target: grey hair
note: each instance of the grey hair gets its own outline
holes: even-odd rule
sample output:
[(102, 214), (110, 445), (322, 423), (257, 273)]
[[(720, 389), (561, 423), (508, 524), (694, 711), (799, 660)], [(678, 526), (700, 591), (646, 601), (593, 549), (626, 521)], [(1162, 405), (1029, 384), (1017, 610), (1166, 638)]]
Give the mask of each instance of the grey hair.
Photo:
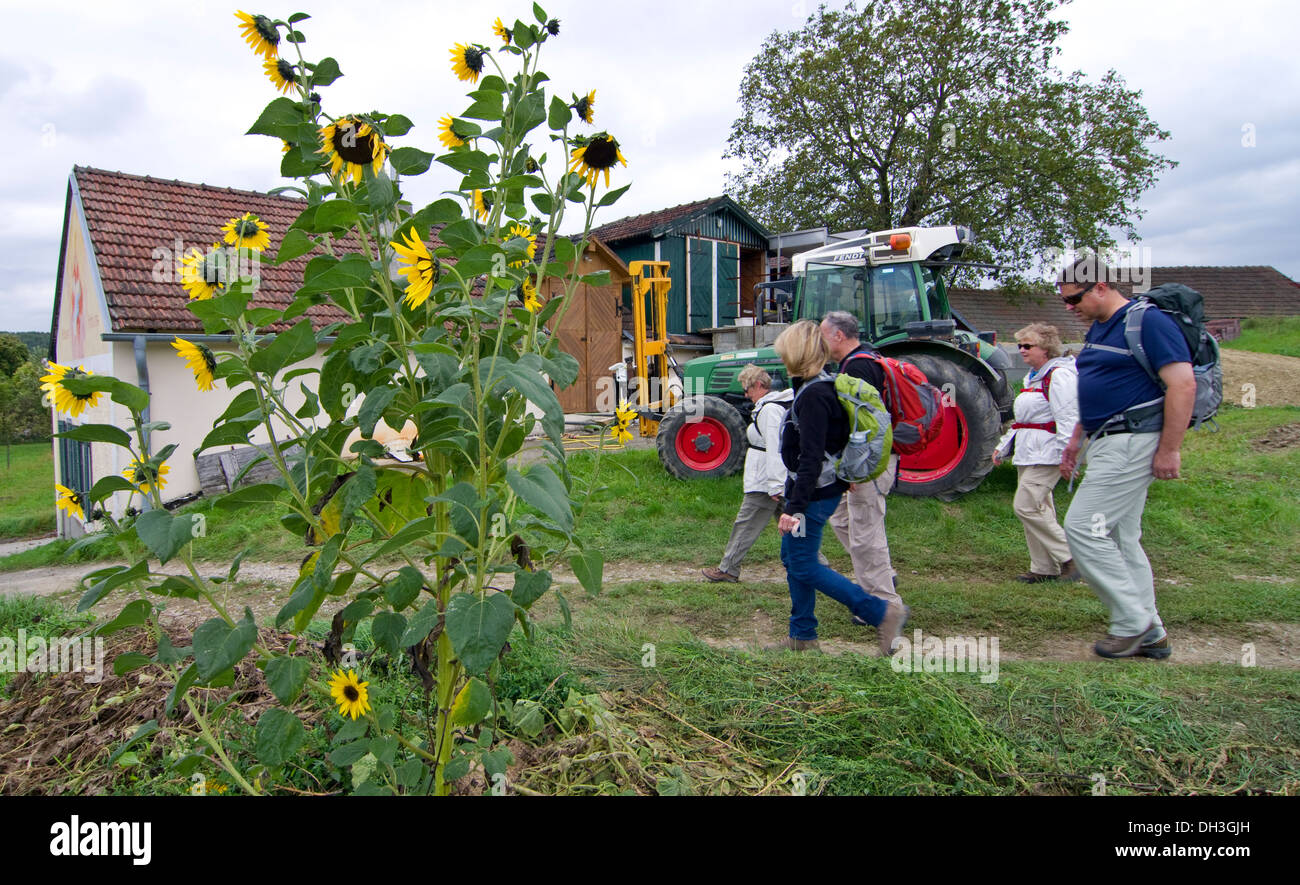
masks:
[(753, 364), (748, 364), (739, 372), (738, 381), (743, 391), (748, 391), (754, 384), (758, 384), (770, 390), (772, 386), (772, 377), (765, 369)]
[(860, 324), (858, 318), (846, 311), (836, 310), (827, 313), (822, 321), (828, 325), (840, 331), (849, 339), (860, 338)]

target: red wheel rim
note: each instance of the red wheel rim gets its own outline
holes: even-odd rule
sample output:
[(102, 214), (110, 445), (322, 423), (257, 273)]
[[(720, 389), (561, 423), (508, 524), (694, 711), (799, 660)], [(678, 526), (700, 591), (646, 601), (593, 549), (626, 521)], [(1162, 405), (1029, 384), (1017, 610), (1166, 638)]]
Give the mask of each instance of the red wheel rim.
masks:
[(731, 452), (732, 444), (731, 437), (724, 425), (715, 419), (705, 417), (695, 421), (686, 423), (675, 439), (675, 450), (680, 460), (690, 469), (698, 471), (706, 471), (714, 469), (725, 463)]
[(901, 456), (899, 466), (899, 481), (907, 483), (926, 483), (943, 478), (954, 471), (966, 455), (969, 441), (969, 432), (964, 413), (955, 405), (945, 407), (944, 423), (937, 438), (920, 453)]

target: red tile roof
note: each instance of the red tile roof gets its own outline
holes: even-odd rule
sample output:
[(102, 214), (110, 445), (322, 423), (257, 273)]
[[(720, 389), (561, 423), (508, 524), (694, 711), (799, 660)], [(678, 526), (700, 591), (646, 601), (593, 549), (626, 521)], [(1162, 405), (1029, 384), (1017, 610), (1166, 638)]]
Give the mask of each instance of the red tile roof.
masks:
[[(230, 219), (251, 211), (268, 225), (272, 257), (289, 226), (305, 208), (302, 199), (80, 167), (73, 168), (104, 289), (113, 331), (202, 332), (202, 325), (186, 307), (189, 298), (179, 282), (156, 282), (153, 277), (156, 247), (168, 250), (168, 262), (173, 261), (178, 237), (185, 252), (195, 246), (205, 251), (213, 242), (221, 242), (220, 228)], [(261, 284), (251, 306), (287, 308), (300, 285), (308, 255), (278, 267), (266, 260), (260, 268)], [(308, 309), (314, 328), (347, 319), (347, 314), (328, 302)], [(435, 236), (430, 239), (432, 248), (442, 245)]]
[(654, 229), (695, 213), (710, 204), (723, 200), (725, 196), (718, 196), (613, 221), (592, 230), (591, 235), (597, 237), (607, 243), (612, 243), (629, 238), (648, 234)]
[[(1272, 267), (1151, 267), (1150, 282), (1152, 287), (1166, 283), (1179, 282), (1196, 290), (1204, 296), (1207, 319), (1214, 319), (1300, 315), (1300, 294), (1291, 280)], [(1044, 322), (1056, 325), (1066, 341), (1082, 341), (1088, 325), (1067, 312), (1056, 299), (1049, 297), (1040, 302), (1012, 303), (998, 289), (971, 289), (955, 288), (949, 290), (950, 305), (981, 330), (997, 330), (1000, 339), (1009, 338), (1015, 331), (1032, 322)], [(1117, 288), (1131, 296), (1132, 284), (1122, 283)]]

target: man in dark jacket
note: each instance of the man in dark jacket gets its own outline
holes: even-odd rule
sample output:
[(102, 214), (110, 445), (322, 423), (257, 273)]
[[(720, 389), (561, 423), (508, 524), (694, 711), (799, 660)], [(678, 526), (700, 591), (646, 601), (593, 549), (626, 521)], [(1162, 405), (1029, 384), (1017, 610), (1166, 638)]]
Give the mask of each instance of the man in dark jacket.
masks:
[[(886, 499), (895, 481), (899, 458), (891, 453), (887, 470), (873, 481), (850, 485), (829, 523), (843, 547), (850, 554), (857, 583), (869, 593), (886, 601), (902, 601), (895, 588), (894, 573), (885, 529)], [(876, 359), (858, 354), (876, 354), (875, 348), (860, 341), (858, 319), (846, 311), (831, 311), (822, 321), (820, 329), (832, 358), (838, 362), (840, 372), (866, 381), (880, 393), (886, 407), (890, 406), (884, 371)]]

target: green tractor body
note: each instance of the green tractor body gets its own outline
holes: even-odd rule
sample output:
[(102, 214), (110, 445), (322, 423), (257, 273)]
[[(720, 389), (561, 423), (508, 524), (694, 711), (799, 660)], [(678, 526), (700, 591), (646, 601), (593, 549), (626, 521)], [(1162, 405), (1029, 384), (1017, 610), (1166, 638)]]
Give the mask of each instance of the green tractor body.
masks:
[[(1011, 360), (984, 334), (957, 328), (941, 274), (971, 241), (969, 230), (959, 227), (905, 229), (873, 233), (794, 256), (793, 268), (795, 280), (794, 317), (819, 320), (832, 310), (846, 310), (860, 319), (860, 337), (884, 354), (916, 364), (933, 384), (947, 394), (942, 434), (923, 451), (901, 458), (897, 490), (908, 495), (952, 497), (975, 488), (991, 468), (990, 454), (1004, 420), (1009, 419), (1012, 399), (1005, 375)], [(736, 380), (742, 368), (752, 363), (770, 372), (776, 390), (789, 385), (784, 366), (770, 346), (694, 358), (683, 366), (684, 400), (666, 413), (657, 436), (660, 459), (676, 477), (725, 476), (743, 467), (746, 428), (751, 406)]]

